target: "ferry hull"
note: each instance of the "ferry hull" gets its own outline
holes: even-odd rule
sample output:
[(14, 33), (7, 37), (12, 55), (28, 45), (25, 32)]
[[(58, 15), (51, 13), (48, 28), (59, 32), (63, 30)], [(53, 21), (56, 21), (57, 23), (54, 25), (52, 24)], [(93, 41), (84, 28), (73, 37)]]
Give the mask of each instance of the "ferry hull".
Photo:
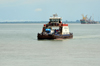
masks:
[(88, 21), (81, 20), (81, 24), (98, 24), (100, 22), (93, 21), (95, 22), (90, 21), (92, 22)]
[(69, 39), (73, 38), (73, 33), (71, 33), (68, 35), (45, 35), (38, 33), (38, 37), (37, 35), (38, 40), (49, 39), (60, 39), (58, 38), (63, 39)]

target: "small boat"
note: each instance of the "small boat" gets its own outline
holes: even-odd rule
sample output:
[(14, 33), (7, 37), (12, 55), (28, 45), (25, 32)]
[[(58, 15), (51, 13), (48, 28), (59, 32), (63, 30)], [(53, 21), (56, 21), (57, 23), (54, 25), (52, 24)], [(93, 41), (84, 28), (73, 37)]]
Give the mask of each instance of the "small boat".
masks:
[(69, 30), (68, 24), (63, 24), (61, 20), (63, 19), (61, 17), (57, 17), (57, 14), (54, 14), (53, 17), (51, 17), (49, 18), (50, 22), (49, 20), (48, 24), (44, 24), (42, 31), (42, 32), (37, 34), (37, 36), (38, 40), (49, 39), (68, 39), (73, 38), (73, 33), (70, 33)]

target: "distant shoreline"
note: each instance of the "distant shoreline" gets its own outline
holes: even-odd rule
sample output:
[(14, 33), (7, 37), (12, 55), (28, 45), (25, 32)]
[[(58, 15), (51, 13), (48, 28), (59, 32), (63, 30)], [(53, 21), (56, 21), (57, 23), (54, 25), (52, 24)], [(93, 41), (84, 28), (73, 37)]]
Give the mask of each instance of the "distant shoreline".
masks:
[[(25, 21), (21, 22), (23, 21), (20, 21), (16, 22), (0, 22), (0, 24), (3, 23), (1, 24), (5, 23), (3, 24), (8, 23), (48, 23), (50, 21), (36, 21), (32, 22), (34, 21), (28, 22), (30, 21)], [(65, 21), (61, 21), (64, 23), (79, 23), (81, 22), (71, 21), (67, 22)]]
[[(15, 21), (11, 20), (13, 21), (0, 21), (0, 23), (48, 23), (50, 21)], [(67, 21), (62, 21), (62, 23), (81, 23), (80, 20), (73, 21), (69, 21), (65, 20)], [(100, 24), (100, 21), (96, 21), (99, 22)]]

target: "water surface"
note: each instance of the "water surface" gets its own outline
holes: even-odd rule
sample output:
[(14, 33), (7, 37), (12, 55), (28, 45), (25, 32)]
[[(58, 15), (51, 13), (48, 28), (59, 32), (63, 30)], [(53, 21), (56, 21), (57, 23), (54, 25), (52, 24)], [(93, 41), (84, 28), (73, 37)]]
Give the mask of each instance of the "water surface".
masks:
[(38, 24), (35, 23), (31, 24), (0, 24), (0, 66), (100, 66), (100, 24), (69, 24), (70, 33), (71, 32), (73, 32), (73, 39), (66, 39), (58, 41), (59, 40), (39, 40), (38, 42), (37, 37), (37, 33), (42, 31), (43, 24)]

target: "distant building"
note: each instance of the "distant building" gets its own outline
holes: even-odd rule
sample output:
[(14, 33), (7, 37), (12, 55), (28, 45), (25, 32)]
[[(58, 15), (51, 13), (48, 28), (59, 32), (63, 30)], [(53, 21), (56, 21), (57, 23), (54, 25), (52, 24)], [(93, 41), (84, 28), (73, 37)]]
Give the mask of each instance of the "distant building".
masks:
[(76, 22), (80, 22), (80, 20), (76, 20)]

